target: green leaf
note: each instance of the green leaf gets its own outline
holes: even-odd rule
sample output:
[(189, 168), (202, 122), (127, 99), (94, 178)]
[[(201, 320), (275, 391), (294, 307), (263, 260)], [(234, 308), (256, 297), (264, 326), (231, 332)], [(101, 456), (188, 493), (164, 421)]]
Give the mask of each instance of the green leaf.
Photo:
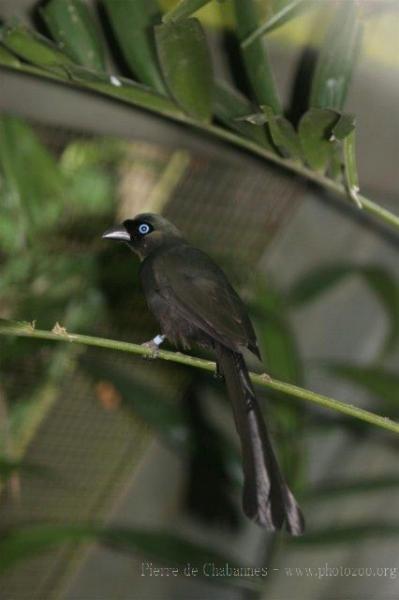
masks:
[(158, 65), (152, 32), (152, 28), (160, 19), (159, 9), (155, 0), (103, 0), (106, 9), (117, 40), (128, 66), (140, 81), (161, 93), (165, 93), (165, 88)]
[(148, 87), (118, 76), (96, 73), (85, 68), (74, 65), (69, 65), (67, 71), (69, 78), (76, 82), (84, 87), (103, 93), (118, 99), (126, 101), (146, 109), (156, 111), (166, 115), (177, 115), (182, 114), (180, 110), (172, 100), (162, 95), (157, 93)]
[(331, 133), (339, 118), (339, 114), (335, 111), (326, 109), (312, 108), (304, 114), (299, 123), (298, 132), (304, 156), (306, 161), (310, 167), (317, 171), (324, 172), (332, 159), (335, 142), (331, 142)]
[(343, 544), (358, 543), (363, 540), (383, 538), (397, 538), (399, 531), (399, 524), (390, 522), (370, 522), (370, 523), (350, 525), (339, 525), (331, 527), (307, 531), (305, 535), (293, 537), (289, 538), (289, 543), (301, 546), (312, 545), (316, 545), (329, 546), (333, 544)]
[(212, 0), (180, 0), (176, 6), (170, 10), (163, 16), (162, 20), (165, 24), (173, 20), (175, 22), (183, 18), (188, 17), (210, 2)]
[[(266, 47), (262, 40), (256, 40), (249, 46), (241, 47), (241, 51), (247, 75), (254, 95), (259, 105), (266, 105), (271, 106), (276, 114), (281, 114), (282, 110), (277, 90), (275, 85)], [(234, 0), (237, 33), (240, 42), (244, 41), (248, 35), (258, 27), (259, 20), (254, 0)]]
[(98, 32), (87, 5), (81, 0), (50, 0), (40, 12), (54, 40), (58, 43), (59, 47), (75, 61), (80, 64), (89, 68), (101, 71), (105, 69), (105, 62), (104, 49)]
[(395, 279), (389, 271), (379, 266), (370, 266), (354, 265), (343, 263), (316, 268), (308, 273), (292, 286), (287, 295), (287, 302), (294, 308), (307, 302), (312, 301), (335, 285), (342, 282), (345, 277), (356, 275), (362, 277), (382, 306), (389, 321), (390, 325), (385, 344), (384, 351), (389, 351), (394, 347), (399, 337), (399, 287)]
[(220, 583), (224, 585), (228, 584), (240, 588), (254, 590), (259, 586), (259, 581), (240, 575), (242, 571), (232, 558), (221, 554), (206, 546), (192, 542), (182, 537), (163, 531), (154, 531), (124, 528), (119, 530), (113, 529), (105, 530), (101, 537), (102, 542), (115, 548), (150, 557), (162, 564), (174, 566), (186, 566), (188, 562), (198, 570), (196, 575), (205, 577), (207, 581), (218, 582), (219, 577), (209, 577), (213, 563), (217, 568), (226, 567), (226, 562), (230, 567), (230, 574), (226, 571), (225, 575), (220, 574)]
[(325, 500), (329, 501), (338, 498), (346, 497), (350, 495), (354, 495), (389, 490), (399, 487), (399, 478), (397, 474), (391, 474), (378, 477), (361, 478), (357, 479), (328, 480), (319, 484), (316, 486), (307, 490), (303, 496), (307, 502), (316, 502)]
[(345, 102), (355, 63), (360, 46), (362, 34), (362, 26), (357, 13), (358, 9), (355, 2), (343, 2), (338, 5), (336, 15), (327, 32), (326, 38), (319, 56), (312, 82), (310, 101), (312, 107), (342, 110)]
[[(346, 187), (350, 198), (354, 201), (358, 208), (362, 208), (362, 204), (359, 193), (359, 186), (356, 161), (355, 148), (355, 119), (354, 115), (346, 114), (341, 114), (331, 133), (330, 141), (337, 141), (342, 142), (344, 166), (344, 175)], [(341, 161), (336, 165), (335, 156), (333, 156), (332, 167), (334, 168), (337, 176), (341, 171)]]
[(330, 138), (333, 142), (334, 140), (343, 141), (355, 128), (355, 115), (342, 113), (339, 117), (337, 122), (333, 128), (332, 127), (331, 138)]
[(341, 183), (343, 170), (342, 153), (339, 144), (334, 144), (331, 155), (330, 162), (328, 169), (328, 175), (331, 179), (335, 180), (339, 180)]
[(19, 57), (30, 63), (41, 66), (43, 68), (63, 73), (63, 66), (72, 64), (71, 59), (61, 51), (46, 38), (22, 25), (12, 27), (5, 27), (1, 32), (0, 40), (5, 46)]
[(337, 363), (328, 363), (323, 366), (330, 372), (365, 389), (369, 392), (383, 400), (387, 408), (391, 411), (397, 412), (399, 408), (399, 375), (395, 372), (391, 372), (385, 369), (379, 367), (350, 365)]
[[(129, 104), (149, 110), (165, 116), (183, 118), (183, 113), (172, 100), (163, 95), (157, 93), (148, 87), (122, 77), (95, 72), (72, 63), (68, 63), (59, 68), (55, 68), (43, 70), (39, 67), (35, 67), (21, 63), (21, 65), (15, 68), (19, 71), (28, 73), (41, 77), (49, 78), (66, 83), (70, 86), (81, 87), (93, 90), (101, 94), (120, 100)], [(29, 30), (25, 31), (29, 36)], [(0, 54), (0, 66), (2, 58)]]
[(168, 87), (172, 95), (185, 112), (201, 121), (209, 122), (212, 114), (213, 89), (212, 68), (210, 56), (204, 33), (198, 19), (190, 18), (175, 23), (171, 22), (155, 27), (156, 44), (163, 74)]
[[(216, 80), (214, 91), (214, 101), (213, 110), (215, 117), (228, 127), (236, 131), (245, 137), (251, 139), (269, 150), (274, 150), (266, 135), (265, 130), (256, 124), (246, 120), (249, 114), (254, 114), (255, 107), (251, 104), (247, 98), (223, 81)], [(264, 119), (262, 124), (266, 122), (265, 114), (257, 113)]]
[(132, 411), (144, 421), (155, 431), (171, 446), (183, 454), (187, 453), (190, 440), (190, 432), (182, 405), (165, 393), (159, 385), (155, 387), (151, 382), (140, 376), (140, 371), (135, 371), (128, 375), (121, 369), (99, 359), (89, 360), (83, 356), (80, 364), (96, 383), (100, 380), (112, 384), (123, 400), (125, 407)]
[(15, 221), (15, 227), (14, 234), (16, 242), (33, 236), (36, 230), (41, 230), (59, 217), (61, 206), (57, 201), (63, 190), (63, 178), (55, 160), (37, 138), (32, 129), (22, 121), (14, 117), (6, 116), (0, 119), (0, 169), (3, 174), (5, 183), (9, 191), (9, 201), (6, 206), (0, 207), (0, 214), (4, 219), (7, 214), (14, 215)]
[(4, 47), (0, 45), (0, 64), (4, 65), (5, 66), (9, 66), (18, 68), (21, 64), (18, 58)]
[[(230, 495), (231, 490), (242, 485), (242, 475), (241, 458), (236, 446), (232, 444), (229, 437), (213, 425), (202, 411), (202, 395), (205, 381), (207, 396), (209, 378), (180, 368), (171, 374), (172, 385), (165, 385), (161, 368), (154, 364), (116, 366), (97, 357), (93, 360), (83, 356), (80, 363), (96, 385), (106, 386), (110, 393), (122, 400), (121, 409), (146, 423), (155, 434), (186, 463), (188, 470), (187, 495), (188, 509), (195, 514), (200, 515), (205, 519), (229, 520), (237, 511), (231, 504)], [(204, 454), (204, 447), (208, 450)], [(208, 489), (210, 483), (212, 489)]]
[(109, 208), (115, 193), (114, 182), (108, 171), (100, 167), (92, 166), (83, 167), (75, 171), (68, 183), (68, 193), (69, 199), (68, 204), (69, 208), (73, 213), (76, 220), (79, 215), (83, 218), (94, 216), (98, 217), (102, 214), (109, 215)]
[(238, 121), (250, 123), (254, 125), (261, 126), (265, 125), (268, 121), (267, 116), (263, 113), (255, 112), (257, 113), (245, 114), (244, 116), (238, 117), (237, 116), (236, 121)]
[[(39, 78), (63, 82), (71, 88), (81, 87), (90, 89), (109, 98), (115, 98), (126, 104), (143, 108), (178, 122), (190, 125), (193, 129), (197, 128), (206, 134), (211, 135), (213, 139), (229, 143), (243, 151), (250, 152), (252, 156), (256, 156), (267, 162), (274, 162), (292, 173), (299, 174), (307, 180), (314, 180), (314, 175), (299, 165), (292, 164), (276, 155), (272, 156), (265, 149), (245, 138), (223, 128), (199, 123), (194, 123), (179, 110), (175, 104), (155, 94), (151, 95), (150, 90), (142, 86), (135, 87), (133, 82), (126, 80), (122, 80), (123, 89), (118, 91), (119, 83), (112, 84), (113, 79), (120, 80), (118, 78), (111, 76), (111, 85), (101, 85), (100, 80), (97, 85), (93, 79), (89, 81), (83, 78), (72, 80), (68, 76), (66, 68), (57, 70), (41, 68), (23, 62), (18, 66), (7, 65), (11, 70)], [(368, 198), (362, 196), (362, 202), (364, 210), (382, 223), (399, 230), (399, 217)], [(325, 177), (317, 177), (318, 183), (326, 190), (332, 191), (337, 197), (342, 197), (344, 190), (341, 184)], [(147, 94), (147, 100), (143, 98), (144, 90)], [(125, 88), (129, 86), (128, 94)], [(167, 104), (161, 102), (162, 98)]]
[(63, 526), (37, 525), (29, 528), (19, 528), (4, 532), (0, 539), (0, 573), (5, 571), (24, 560), (29, 559), (46, 552), (60, 545), (70, 541), (79, 542), (92, 540), (94, 534), (93, 528), (89, 527)]
[(332, 265), (325, 265), (311, 270), (306, 273), (296, 281), (287, 293), (287, 302), (291, 307), (296, 308), (306, 303), (316, 300), (321, 295), (326, 292), (332, 287), (341, 282), (345, 277), (358, 271), (358, 267), (345, 264), (334, 264)]
[(322, 294), (341, 281), (345, 277), (352, 273), (356, 269), (353, 266), (344, 264), (336, 264), (332, 265), (325, 265), (311, 270), (306, 273), (296, 281), (287, 293), (287, 301), (290, 306), (296, 308), (308, 302), (314, 301)]
[(83, 169), (91, 167), (117, 167), (119, 162), (125, 158), (131, 147), (127, 140), (115, 138), (107, 137), (106, 138), (74, 139), (66, 146), (61, 155), (59, 161), (59, 165), (64, 174), (68, 176), (73, 176)]
[(245, 48), (249, 46), (259, 39), (263, 35), (272, 31), (280, 27), (294, 18), (314, 7), (320, 3), (320, 0), (290, 0), (285, 3), (269, 18), (244, 39), (242, 43), (242, 47)]
[(128, 528), (104, 528), (93, 525), (78, 525), (74, 524), (52, 525), (41, 524), (28, 527), (15, 528), (2, 534), (0, 541), (0, 572), (4, 572), (24, 560), (33, 558), (69, 542), (78, 543), (84, 543), (96, 541), (114, 549), (151, 558), (162, 565), (178, 569), (178, 573), (183, 574), (183, 570), (187, 563), (191, 563), (192, 567), (197, 569), (196, 576), (210, 578), (204, 570), (204, 566), (208, 564), (210, 570), (213, 565), (220, 569), (228, 564), (234, 573), (212, 577), (211, 582), (247, 589), (256, 589), (258, 585), (257, 580), (240, 575), (239, 567), (230, 557), (219, 554), (211, 549), (168, 532)]
[(291, 383), (300, 385), (303, 381), (303, 375), (302, 366), (295, 339), (286, 315), (284, 302), (277, 292), (266, 286), (262, 283), (258, 283), (256, 298), (251, 307), (258, 324), (257, 329), (261, 351), (264, 356), (268, 371), (271, 376)]
[[(182, 402), (176, 399), (176, 392), (173, 387), (168, 395), (160, 385), (154, 386), (148, 379), (146, 372), (130, 369), (129, 376), (124, 370), (97, 358), (94, 362), (83, 355), (79, 363), (96, 383), (100, 380), (112, 384), (123, 400), (123, 407), (131, 411), (140, 418), (154, 431), (173, 449), (178, 452), (179, 456), (187, 456), (195, 444), (188, 421), (187, 413)], [(212, 441), (217, 447), (223, 461), (227, 466), (230, 473), (239, 473), (241, 468), (241, 460), (238, 453), (220, 431), (215, 432)], [(176, 374), (184, 382), (186, 376), (180, 369)], [(180, 383), (179, 388), (186, 389)]]
[(47, 479), (49, 477), (53, 478), (54, 473), (47, 467), (26, 462), (27, 461), (16, 461), (0, 456), (0, 482), (5, 482), (16, 473), (28, 476), (38, 477)]
[(272, 107), (263, 105), (262, 108), (267, 118), (267, 122), (272, 139), (275, 145), (279, 151), (284, 157), (288, 157), (300, 159), (302, 155), (302, 151), (299, 139), (293, 126), (286, 118), (280, 115), (275, 115)]
[(385, 309), (385, 313), (390, 322), (390, 326), (385, 343), (384, 352), (388, 352), (394, 348), (399, 338), (399, 286), (396, 279), (387, 269), (377, 266), (366, 266), (361, 269), (361, 274), (380, 302), (382, 307)]
[(359, 193), (360, 191), (357, 170), (355, 147), (355, 129), (345, 137), (343, 143), (344, 169), (345, 181), (349, 196), (357, 206), (358, 208), (362, 208), (362, 204)]
[[(261, 278), (256, 283), (256, 295), (252, 306), (253, 316), (256, 321), (256, 330), (262, 357), (265, 363), (267, 372), (272, 378), (279, 378), (293, 384), (302, 385), (304, 380), (303, 367), (295, 337), (288, 316), (285, 303), (278, 291), (265, 284)], [(279, 447), (283, 470), (291, 482), (297, 482), (301, 487), (304, 463), (300, 431), (302, 423), (302, 414), (301, 408), (291, 403), (286, 403), (281, 395), (271, 392), (271, 396), (277, 399), (273, 406), (273, 422), (279, 432)]]

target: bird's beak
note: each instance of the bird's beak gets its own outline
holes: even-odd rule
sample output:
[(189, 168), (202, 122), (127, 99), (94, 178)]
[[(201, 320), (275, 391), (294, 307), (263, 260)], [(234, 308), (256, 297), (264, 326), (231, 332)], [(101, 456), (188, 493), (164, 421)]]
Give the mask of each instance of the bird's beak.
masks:
[(129, 242), (131, 240), (130, 235), (123, 224), (120, 224), (109, 229), (104, 232), (102, 236), (103, 239), (109, 239), (119, 241)]

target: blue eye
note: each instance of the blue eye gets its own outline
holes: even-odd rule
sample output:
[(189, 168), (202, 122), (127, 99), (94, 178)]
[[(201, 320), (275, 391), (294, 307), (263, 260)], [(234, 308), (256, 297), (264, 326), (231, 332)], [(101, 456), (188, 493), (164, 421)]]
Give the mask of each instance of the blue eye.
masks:
[(150, 230), (150, 226), (148, 224), (144, 223), (141, 223), (138, 228), (138, 232), (142, 235), (148, 234)]

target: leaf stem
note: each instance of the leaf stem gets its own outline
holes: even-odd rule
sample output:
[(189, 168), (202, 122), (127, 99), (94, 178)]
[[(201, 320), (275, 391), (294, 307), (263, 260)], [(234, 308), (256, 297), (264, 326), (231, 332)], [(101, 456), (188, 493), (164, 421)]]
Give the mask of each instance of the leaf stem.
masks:
[[(66, 76), (62, 76), (58, 73), (47, 71), (39, 67), (20, 63), (16, 65), (5, 64), (0, 62), (0, 67), (3, 67), (25, 73), (54, 80), (74, 87), (90, 89), (104, 95), (134, 106), (138, 106), (157, 114), (188, 125), (248, 151), (266, 160), (274, 163), (314, 183), (352, 203), (347, 190), (345, 186), (295, 161), (283, 158), (248, 139), (242, 137), (229, 130), (213, 125), (199, 122), (182, 113), (178, 109), (172, 110), (173, 105), (163, 107), (145, 106), (143, 101), (139, 103), (131, 98), (121, 95), (122, 88), (116, 88), (111, 91), (102, 89), (98, 83), (81, 80), (71, 80)], [(362, 195), (358, 194), (358, 198), (364, 211), (369, 213), (399, 231), (399, 216), (386, 209)], [(158, 99), (168, 100), (161, 96), (153, 95)]]
[[(48, 340), (53, 341), (74, 343), (131, 353), (142, 357), (153, 358), (152, 350), (141, 345), (110, 339), (70, 333), (58, 325), (52, 331), (36, 329), (33, 324), (0, 320), (0, 335), (23, 337)], [(253, 382), (259, 386), (266, 387), (344, 414), (389, 431), (399, 434), (399, 423), (371, 412), (306, 389), (271, 378), (265, 374), (258, 374), (250, 373)], [(215, 362), (202, 359), (178, 352), (160, 350), (156, 357), (163, 360), (194, 367), (214, 373), (216, 368)]]

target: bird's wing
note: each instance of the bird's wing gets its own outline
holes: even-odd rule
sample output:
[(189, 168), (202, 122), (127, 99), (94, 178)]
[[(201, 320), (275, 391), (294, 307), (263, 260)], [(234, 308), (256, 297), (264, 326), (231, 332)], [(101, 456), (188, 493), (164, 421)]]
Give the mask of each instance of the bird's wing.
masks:
[(187, 245), (173, 248), (166, 252), (160, 253), (156, 261), (156, 276), (159, 293), (185, 318), (196, 324), (202, 330), (225, 345), (237, 350), (241, 347), (249, 347), (255, 354), (259, 355), (255, 334), (244, 305), (239, 297), (228, 281), (222, 270), (202, 251)]

